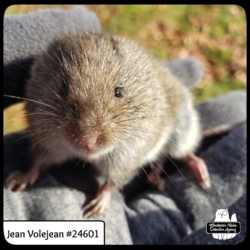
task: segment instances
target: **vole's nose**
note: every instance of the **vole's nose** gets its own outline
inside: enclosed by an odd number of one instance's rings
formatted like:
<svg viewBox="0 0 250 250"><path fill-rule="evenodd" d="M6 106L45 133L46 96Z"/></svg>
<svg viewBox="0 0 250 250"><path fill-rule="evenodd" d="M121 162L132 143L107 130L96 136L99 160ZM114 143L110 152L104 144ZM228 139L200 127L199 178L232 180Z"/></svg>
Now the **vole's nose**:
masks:
<svg viewBox="0 0 250 250"><path fill-rule="evenodd" d="M82 140L80 142L81 145L87 148L92 148L96 143L99 136L99 134L95 132L89 132L89 133L82 135Z"/></svg>
<svg viewBox="0 0 250 250"><path fill-rule="evenodd" d="M87 148L89 149L93 147L97 144L97 141L100 135L100 133L96 131L83 131L85 132L80 132L77 134L73 135L73 139L75 144L81 147Z"/></svg>
<svg viewBox="0 0 250 250"><path fill-rule="evenodd" d="M96 131L91 131L93 130L89 131L79 132L72 135L73 143L75 146L87 149L91 149L100 142L100 133Z"/></svg>

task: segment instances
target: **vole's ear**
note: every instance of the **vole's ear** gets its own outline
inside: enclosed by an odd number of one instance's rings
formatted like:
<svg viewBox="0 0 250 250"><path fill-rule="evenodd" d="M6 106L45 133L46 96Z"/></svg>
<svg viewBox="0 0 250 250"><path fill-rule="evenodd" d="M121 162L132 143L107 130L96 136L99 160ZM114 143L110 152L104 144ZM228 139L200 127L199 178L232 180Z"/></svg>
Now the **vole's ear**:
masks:
<svg viewBox="0 0 250 250"><path fill-rule="evenodd" d="M196 59L192 57L187 57L189 58L181 59L174 59L163 65L168 68L172 74L178 78L187 88L191 90L192 89L196 86L201 79L203 77L204 73L201 63Z"/></svg>

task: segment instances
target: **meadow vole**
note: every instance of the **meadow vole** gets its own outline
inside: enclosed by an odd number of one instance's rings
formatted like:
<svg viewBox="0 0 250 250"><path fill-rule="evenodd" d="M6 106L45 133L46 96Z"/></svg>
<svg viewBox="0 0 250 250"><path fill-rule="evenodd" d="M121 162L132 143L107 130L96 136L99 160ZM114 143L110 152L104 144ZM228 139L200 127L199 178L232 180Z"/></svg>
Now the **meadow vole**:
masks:
<svg viewBox="0 0 250 250"><path fill-rule="evenodd" d="M133 42L119 36L102 33L83 32L57 37L36 60L31 71L31 75L26 88L26 98L34 100L26 103L26 110L32 146L32 166L27 173L14 172L7 177L5 183L6 187L11 190L15 187L20 190L25 188L27 184L33 184L37 179L41 170L55 164L59 164L70 159L79 158L90 162L101 171L106 180L99 190L95 198L84 208L86 217L97 215L105 211L109 206L112 190L114 186L120 187L143 166L149 163L155 167L149 175L148 181L159 190L163 190L163 181L159 176L162 163L166 156L176 159L183 159L194 173L200 185L205 188L210 186L209 176L205 163L191 152L198 146L201 137L201 133L198 116L192 105L191 97L187 89L157 59Z"/></svg>

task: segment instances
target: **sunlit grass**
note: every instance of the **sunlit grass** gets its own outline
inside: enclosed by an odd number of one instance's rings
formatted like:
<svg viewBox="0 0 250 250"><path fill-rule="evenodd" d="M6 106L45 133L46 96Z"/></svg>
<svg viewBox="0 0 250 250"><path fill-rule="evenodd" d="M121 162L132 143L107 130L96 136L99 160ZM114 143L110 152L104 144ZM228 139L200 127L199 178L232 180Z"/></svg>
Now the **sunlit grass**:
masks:
<svg viewBox="0 0 250 250"><path fill-rule="evenodd" d="M23 103L19 103L11 106L4 110L4 134L7 134L13 132L22 130L27 127L27 124L24 113L24 105Z"/></svg>

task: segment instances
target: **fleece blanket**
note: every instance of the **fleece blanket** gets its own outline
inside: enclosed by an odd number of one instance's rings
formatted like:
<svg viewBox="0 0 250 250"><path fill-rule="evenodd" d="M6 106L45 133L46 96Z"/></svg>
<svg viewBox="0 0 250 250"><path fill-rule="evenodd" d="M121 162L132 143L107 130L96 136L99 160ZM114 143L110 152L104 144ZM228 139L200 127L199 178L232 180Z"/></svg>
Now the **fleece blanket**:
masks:
<svg viewBox="0 0 250 250"><path fill-rule="evenodd" d="M207 101L197 107L202 123L212 127L222 124L238 124L229 133L204 140L197 153L206 162L211 179L211 189L203 190L197 186L195 179L188 168L180 162L176 162L186 179L167 161L165 168L171 178L164 176L166 189L161 192L157 191L146 185L145 173L141 172L121 190L114 191L109 210L97 218L105 222L105 244L237 244L242 242L246 235L246 93L242 91L233 91L227 94ZM50 40L57 35L74 30L92 30L97 32L101 30L98 19L94 13L83 7L76 6L69 10L45 10L32 13L4 17L4 94L23 96L25 84L29 76L29 70L35 57L39 54ZM4 220L83 220L81 209L83 204L93 198L98 187L93 176L94 169L87 165L83 168L81 162L75 161L47 170L34 185L21 192L11 192L3 188L4 198ZM26 150L30 145L26 130L4 136L4 165L3 178L15 170L25 171L29 166L29 155ZM219 240L206 233L206 223L215 219L216 209L227 209L230 215L235 213L241 225L241 232L231 239L227 240ZM172 60L165 63L163 67L168 67L190 90L200 81L203 74L202 65L194 58ZM4 98L4 108L20 100L8 98Z"/></svg>

